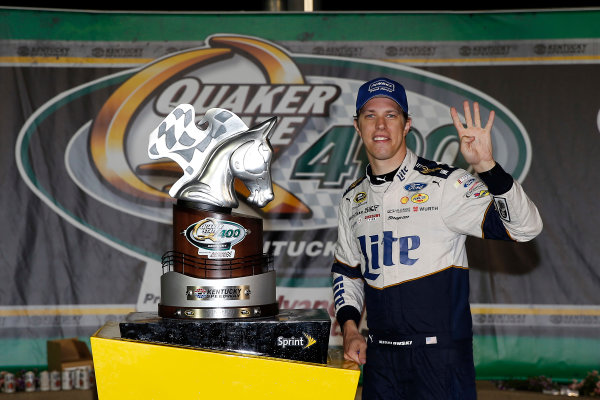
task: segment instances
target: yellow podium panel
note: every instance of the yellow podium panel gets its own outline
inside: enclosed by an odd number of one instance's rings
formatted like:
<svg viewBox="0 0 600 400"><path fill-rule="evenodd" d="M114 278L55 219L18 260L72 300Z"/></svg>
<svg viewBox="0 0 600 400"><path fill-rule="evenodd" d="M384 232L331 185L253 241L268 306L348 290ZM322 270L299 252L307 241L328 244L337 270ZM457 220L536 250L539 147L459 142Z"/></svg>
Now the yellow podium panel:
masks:
<svg viewBox="0 0 600 400"><path fill-rule="evenodd" d="M158 400L222 398L257 399L337 399L355 399L360 373L358 365L344 360L340 352L331 352L327 365L315 364L271 358L159 344L121 339L118 323L108 322L90 338L99 400L132 399Z"/></svg>

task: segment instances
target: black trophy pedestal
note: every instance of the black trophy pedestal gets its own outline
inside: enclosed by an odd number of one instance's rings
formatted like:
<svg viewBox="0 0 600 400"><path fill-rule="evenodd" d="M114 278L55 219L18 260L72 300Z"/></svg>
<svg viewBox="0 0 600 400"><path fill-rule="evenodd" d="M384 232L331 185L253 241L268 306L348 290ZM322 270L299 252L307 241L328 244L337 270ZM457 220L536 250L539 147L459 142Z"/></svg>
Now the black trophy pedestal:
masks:
<svg viewBox="0 0 600 400"><path fill-rule="evenodd" d="M323 309L284 309L272 317L245 319L193 319L187 320L164 318L159 317L157 313L139 312L130 313L125 321L119 324L121 336L124 339L167 344L277 358L313 363L326 364L327 358L331 320L327 311Z"/></svg>

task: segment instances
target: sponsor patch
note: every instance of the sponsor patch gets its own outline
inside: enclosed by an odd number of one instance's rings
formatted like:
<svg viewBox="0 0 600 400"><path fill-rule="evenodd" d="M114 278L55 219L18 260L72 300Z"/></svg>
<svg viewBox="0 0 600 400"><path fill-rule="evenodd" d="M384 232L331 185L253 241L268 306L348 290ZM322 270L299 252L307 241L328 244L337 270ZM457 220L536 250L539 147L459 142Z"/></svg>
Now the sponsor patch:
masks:
<svg viewBox="0 0 600 400"><path fill-rule="evenodd" d="M485 197L489 195L489 191L487 189L483 189L476 192L472 193L472 196L466 195L466 197L472 197L476 199L478 198Z"/></svg>
<svg viewBox="0 0 600 400"><path fill-rule="evenodd" d="M389 217L388 215L388 220L399 220L406 219L410 217L410 215L402 215L398 216L394 215L390 215Z"/></svg>
<svg viewBox="0 0 600 400"><path fill-rule="evenodd" d="M462 185L469 181L474 180L474 178L471 174L467 173L456 179L458 180L454 183L454 187L457 188ZM463 187L467 187L469 185L467 185Z"/></svg>
<svg viewBox="0 0 600 400"><path fill-rule="evenodd" d="M359 204L363 202L367 199L367 194L364 192L358 192L354 198L354 202Z"/></svg>
<svg viewBox="0 0 600 400"><path fill-rule="evenodd" d="M474 194L482 191L483 190L487 190L487 186L482 182L477 182L470 187L465 194L465 197L469 198L470 197L474 196Z"/></svg>
<svg viewBox="0 0 600 400"><path fill-rule="evenodd" d="M404 181L404 180L406 176L406 172L407 174L408 170L406 166L405 166L401 169L400 169L397 175L399 177L400 181Z"/></svg>
<svg viewBox="0 0 600 400"><path fill-rule="evenodd" d="M466 188L470 185L474 183L475 183L475 178L472 178L463 183L463 187Z"/></svg>
<svg viewBox="0 0 600 400"><path fill-rule="evenodd" d="M370 93L371 92L372 92L380 90L384 90L390 92L394 92L395 88L395 86L393 83L381 80L382 81L377 81L370 84L368 89Z"/></svg>
<svg viewBox="0 0 600 400"><path fill-rule="evenodd" d="M428 201L429 197L427 194L421 193L417 193L411 197L411 202L419 204L424 203Z"/></svg>
<svg viewBox="0 0 600 400"><path fill-rule="evenodd" d="M377 214L373 214L367 215L363 218L366 220L371 221L379 218L380 216L380 215L378 212Z"/></svg>
<svg viewBox="0 0 600 400"><path fill-rule="evenodd" d="M439 164L423 159L419 157L419 162L416 163L414 169L415 170L424 175L429 175L447 179L449 174L456 169L448 166L444 164Z"/></svg>
<svg viewBox="0 0 600 400"><path fill-rule="evenodd" d="M426 183L418 182L413 182L404 186L404 189L408 191L419 191L426 187L427 185Z"/></svg>
<svg viewBox="0 0 600 400"><path fill-rule="evenodd" d="M510 222L510 216L508 206L505 198L499 197L495 197L494 200L496 208L497 211L501 219L505 221Z"/></svg>
<svg viewBox="0 0 600 400"><path fill-rule="evenodd" d="M378 343L383 345L400 346L410 346L412 345L412 341L410 340L399 341L383 340L378 340Z"/></svg>
<svg viewBox="0 0 600 400"><path fill-rule="evenodd" d="M406 207L402 208L398 208L392 209L387 210L388 215L389 214L396 213L403 213L410 212L410 207Z"/></svg>

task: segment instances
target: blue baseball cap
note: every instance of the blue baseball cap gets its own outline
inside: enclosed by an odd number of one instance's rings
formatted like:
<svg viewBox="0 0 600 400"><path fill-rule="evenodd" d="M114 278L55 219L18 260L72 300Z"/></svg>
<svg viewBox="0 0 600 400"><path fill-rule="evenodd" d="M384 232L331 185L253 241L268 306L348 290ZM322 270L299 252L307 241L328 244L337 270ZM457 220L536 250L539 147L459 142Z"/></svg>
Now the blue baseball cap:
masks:
<svg viewBox="0 0 600 400"><path fill-rule="evenodd" d="M393 100L401 107L404 112L408 113L408 105L406 93L404 87L399 83L393 80L384 77L380 77L366 82L359 88L357 96L356 107L356 114L358 115L362 107L370 100L375 97L387 97Z"/></svg>

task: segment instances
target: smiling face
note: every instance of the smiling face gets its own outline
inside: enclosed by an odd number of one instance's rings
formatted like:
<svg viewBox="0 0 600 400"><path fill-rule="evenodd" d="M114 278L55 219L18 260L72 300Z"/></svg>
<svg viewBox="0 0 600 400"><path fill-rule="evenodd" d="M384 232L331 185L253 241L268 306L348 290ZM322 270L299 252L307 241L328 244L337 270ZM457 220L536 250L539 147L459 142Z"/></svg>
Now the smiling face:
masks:
<svg viewBox="0 0 600 400"><path fill-rule="evenodd" d="M373 173L379 175L389 172L400 166L406 154L406 143L405 138L409 131L411 122L410 118L405 120L402 110L396 102L386 97L375 97L367 102L363 107L354 123L356 129L364 144Z"/></svg>

